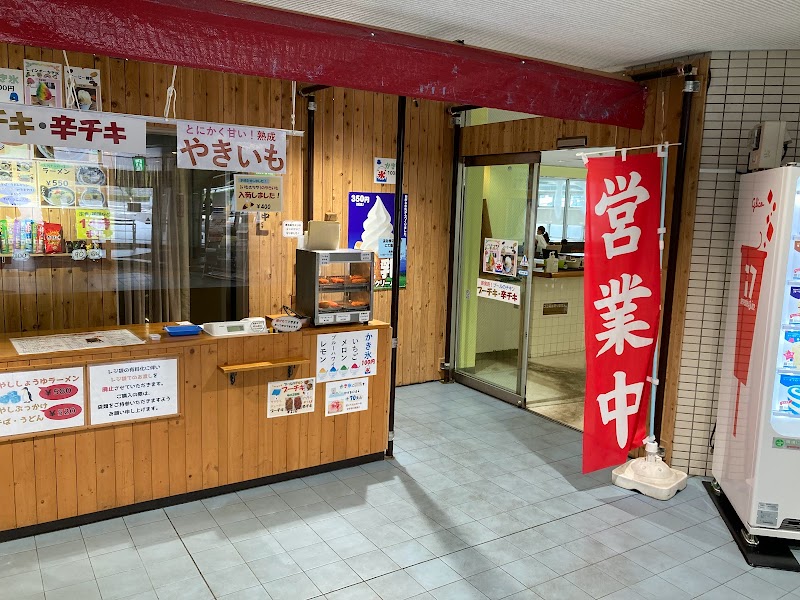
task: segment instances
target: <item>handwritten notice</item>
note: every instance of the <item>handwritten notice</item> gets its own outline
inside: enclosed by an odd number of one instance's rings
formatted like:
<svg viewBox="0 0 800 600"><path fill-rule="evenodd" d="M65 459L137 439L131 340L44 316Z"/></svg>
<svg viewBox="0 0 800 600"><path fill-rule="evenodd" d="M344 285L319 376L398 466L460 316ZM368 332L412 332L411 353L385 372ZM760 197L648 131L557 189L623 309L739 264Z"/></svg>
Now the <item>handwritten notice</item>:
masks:
<svg viewBox="0 0 800 600"><path fill-rule="evenodd" d="M236 210L243 212L281 212L283 208L282 190L283 186L283 179L279 176L234 174L234 193Z"/></svg>
<svg viewBox="0 0 800 600"><path fill-rule="evenodd" d="M354 412L363 411L368 409L368 389L369 379L367 377L337 382L331 382L326 384L326 395L325 416L332 416Z"/></svg>
<svg viewBox="0 0 800 600"><path fill-rule="evenodd" d="M82 366L58 369L47 369L0 373L0 438L77 427L85 426L84 371Z"/></svg>
<svg viewBox="0 0 800 600"><path fill-rule="evenodd" d="M178 394L178 358L167 358L165 359L132 361L121 363L109 363L89 366L90 392L90 423L95 425L161 417L175 415L179 413Z"/></svg>
<svg viewBox="0 0 800 600"><path fill-rule="evenodd" d="M315 408L315 401L314 378L270 382L268 386L267 413L267 418L314 412Z"/></svg>
<svg viewBox="0 0 800 600"><path fill-rule="evenodd" d="M363 330L359 331L317 335L317 369L316 378L317 382L323 382L341 380L375 375L377 366L377 350L378 330Z"/></svg>

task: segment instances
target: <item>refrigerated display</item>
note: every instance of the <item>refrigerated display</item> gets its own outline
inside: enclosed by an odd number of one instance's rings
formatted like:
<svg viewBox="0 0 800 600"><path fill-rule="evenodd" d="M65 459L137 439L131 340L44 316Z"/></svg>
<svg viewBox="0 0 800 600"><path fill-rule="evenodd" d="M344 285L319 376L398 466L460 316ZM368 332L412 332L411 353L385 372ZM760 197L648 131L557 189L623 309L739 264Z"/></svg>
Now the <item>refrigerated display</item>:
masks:
<svg viewBox="0 0 800 600"><path fill-rule="evenodd" d="M727 497L744 526L743 536L746 542L756 544L759 536L800 539L800 481L792 475L800 471L800 313L800 167L790 166L747 174L741 177L730 284L727 296L726 327L712 471L715 489Z"/></svg>

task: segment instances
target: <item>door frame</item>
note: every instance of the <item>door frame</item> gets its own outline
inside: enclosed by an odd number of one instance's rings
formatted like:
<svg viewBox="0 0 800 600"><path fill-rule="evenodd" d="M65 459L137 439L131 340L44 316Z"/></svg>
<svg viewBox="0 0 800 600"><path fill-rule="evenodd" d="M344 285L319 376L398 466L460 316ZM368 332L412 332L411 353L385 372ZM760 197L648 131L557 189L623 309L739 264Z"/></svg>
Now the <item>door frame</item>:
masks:
<svg viewBox="0 0 800 600"><path fill-rule="evenodd" d="M461 384L519 407L526 408L527 367L530 317L534 279L532 275L534 256L530 251L535 240L539 167L541 159L541 152L525 152L488 155L463 156L459 161L458 174L458 199L454 208L456 212L454 240L456 250L451 272L451 278L453 290L453 308L449 325L451 340L450 355L446 358L452 366L453 379ZM526 206L526 229L525 233L526 253L530 255L530 264L525 282L525 290L520 300L521 315L517 369L517 385L518 393L496 386L472 375L458 371L456 361L459 343L458 326L463 290L461 283L462 248L466 183L465 167L511 165L529 164Z"/></svg>

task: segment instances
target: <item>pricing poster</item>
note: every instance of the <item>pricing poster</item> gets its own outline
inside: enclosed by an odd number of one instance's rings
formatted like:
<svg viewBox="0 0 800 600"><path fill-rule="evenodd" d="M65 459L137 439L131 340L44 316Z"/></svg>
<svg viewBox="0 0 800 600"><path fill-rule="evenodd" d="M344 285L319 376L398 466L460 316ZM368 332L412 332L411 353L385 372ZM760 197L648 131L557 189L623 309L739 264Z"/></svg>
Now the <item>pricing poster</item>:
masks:
<svg viewBox="0 0 800 600"><path fill-rule="evenodd" d="M109 241L113 236L113 227L111 221L111 212L109 209L102 208L98 209L78 209L75 211L76 219L76 238L82 240Z"/></svg>
<svg viewBox="0 0 800 600"><path fill-rule="evenodd" d="M174 415L179 413L178 368L178 358L167 358L166 359L131 361L120 363L109 363L89 366L90 395L89 400L91 425L96 425L162 417Z"/></svg>
<svg viewBox="0 0 800 600"><path fill-rule="evenodd" d="M378 330L364 330L360 331L317 335L317 382L340 380L366 376L374 376L376 372Z"/></svg>
<svg viewBox="0 0 800 600"><path fill-rule="evenodd" d="M383 184L396 184L396 171L397 161L393 158L382 158L374 157L374 183Z"/></svg>
<svg viewBox="0 0 800 600"><path fill-rule="evenodd" d="M314 412L315 408L315 401L314 378L272 382L268 383L267 418Z"/></svg>
<svg viewBox="0 0 800 600"><path fill-rule="evenodd" d="M24 96L23 85L23 71L14 69L0 68L0 102L15 103L23 103Z"/></svg>
<svg viewBox="0 0 800 600"><path fill-rule="evenodd" d="M259 175L248 175L234 174L234 189L236 209L241 212L281 212L283 208L282 190L283 186L283 178L279 176Z"/></svg>
<svg viewBox="0 0 800 600"><path fill-rule="evenodd" d="M483 272L514 277L516 277L518 244L517 241L490 238L486 238L484 242Z"/></svg>
<svg viewBox="0 0 800 600"><path fill-rule="evenodd" d="M367 377L337 382L326 383L326 393L325 416L333 416L367 410L368 408L368 394L369 380Z"/></svg>
<svg viewBox="0 0 800 600"><path fill-rule="evenodd" d="M25 59L24 64L24 96L25 104L55 108L63 107L62 85L63 73L62 64Z"/></svg>
<svg viewBox="0 0 800 600"><path fill-rule="evenodd" d="M0 206L33 207L39 205L39 196L36 184L36 171L32 160L17 160L0 158Z"/></svg>
<svg viewBox="0 0 800 600"><path fill-rule="evenodd" d="M72 82L74 86L74 94L67 95L67 108L78 108L83 111L102 111L101 88L101 82L99 69L90 68L70 67L67 74L67 80ZM77 97L78 106L75 106L75 101Z"/></svg>
<svg viewBox="0 0 800 600"><path fill-rule="evenodd" d="M0 374L0 438L84 426L85 422L85 399L84 372L82 366L58 369L46 369L4 373Z"/></svg>

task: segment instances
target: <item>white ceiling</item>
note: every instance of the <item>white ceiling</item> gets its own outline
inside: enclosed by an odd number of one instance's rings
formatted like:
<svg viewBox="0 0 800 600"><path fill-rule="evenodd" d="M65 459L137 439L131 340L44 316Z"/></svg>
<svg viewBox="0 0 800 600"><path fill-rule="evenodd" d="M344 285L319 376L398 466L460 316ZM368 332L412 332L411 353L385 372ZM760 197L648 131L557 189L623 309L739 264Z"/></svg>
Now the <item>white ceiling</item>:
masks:
<svg viewBox="0 0 800 600"><path fill-rule="evenodd" d="M661 0L657 2L641 0L561 0L538 3L520 0L316 0L248 0L254 3L405 32L450 41L462 39L470 45L593 69L617 71L626 67L711 50L800 49L800 0Z"/></svg>

